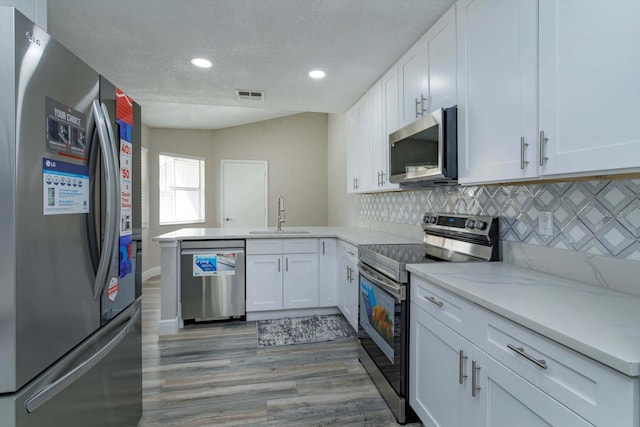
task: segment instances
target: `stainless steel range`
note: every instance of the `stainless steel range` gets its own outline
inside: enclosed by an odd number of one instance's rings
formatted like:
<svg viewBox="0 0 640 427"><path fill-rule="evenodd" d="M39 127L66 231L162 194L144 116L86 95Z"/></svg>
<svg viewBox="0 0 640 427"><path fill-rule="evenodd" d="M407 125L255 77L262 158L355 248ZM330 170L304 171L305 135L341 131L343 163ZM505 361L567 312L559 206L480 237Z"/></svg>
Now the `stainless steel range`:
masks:
<svg viewBox="0 0 640 427"><path fill-rule="evenodd" d="M409 301L409 276L405 265L436 262L451 262L494 261L499 259L498 231L498 219L492 217L426 213L423 217L422 226L424 233L423 244L365 245L359 247L359 320L360 360L391 409L399 423L404 423L417 419L409 405Z"/></svg>

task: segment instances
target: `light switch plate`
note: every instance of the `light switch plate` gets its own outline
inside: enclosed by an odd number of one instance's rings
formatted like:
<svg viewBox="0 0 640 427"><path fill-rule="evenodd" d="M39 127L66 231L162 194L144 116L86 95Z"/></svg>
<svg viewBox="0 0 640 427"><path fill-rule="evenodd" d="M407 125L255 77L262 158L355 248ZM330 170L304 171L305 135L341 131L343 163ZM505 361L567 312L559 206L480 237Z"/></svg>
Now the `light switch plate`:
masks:
<svg viewBox="0 0 640 427"><path fill-rule="evenodd" d="M552 212L539 212L539 234L542 236L553 236L553 216Z"/></svg>

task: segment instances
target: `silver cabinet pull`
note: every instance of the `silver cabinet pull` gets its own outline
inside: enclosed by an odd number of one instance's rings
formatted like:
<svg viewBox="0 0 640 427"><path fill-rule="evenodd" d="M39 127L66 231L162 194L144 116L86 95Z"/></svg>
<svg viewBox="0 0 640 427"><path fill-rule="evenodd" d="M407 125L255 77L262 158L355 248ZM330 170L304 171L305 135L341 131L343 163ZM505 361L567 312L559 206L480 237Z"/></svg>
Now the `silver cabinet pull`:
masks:
<svg viewBox="0 0 640 427"><path fill-rule="evenodd" d="M322 255L325 255L325 241L322 241Z"/></svg>
<svg viewBox="0 0 640 427"><path fill-rule="evenodd" d="M544 166L545 161L549 158L544 156L545 150L545 145L546 143L549 139L545 137L544 131L540 131L539 153L539 164L540 166Z"/></svg>
<svg viewBox="0 0 640 427"><path fill-rule="evenodd" d="M419 102L418 98L415 98L415 118L418 118L420 114L418 110L418 106L420 105L420 100Z"/></svg>
<svg viewBox="0 0 640 427"><path fill-rule="evenodd" d="M521 170L524 170L526 165L530 162L526 161L525 160L525 151L529 144L525 143L525 138L521 136L521 140L520 143L521 147L520 166Z"/></svg>
<svg viewBox="0 0 640 427"><path fill-rule="evenodd" d="M278 272L281 272L281 260L279 257L278 262Z"/></svg>
<svg viewBox="0 0 640 427"><path fill-rule="evenodd" d="M463 384L464 383L464 379L468 377L469 376L464 373L465 362L468 358L469 357L464 355L464 351L462 350L463 349L459 350L459 384Z"/></svg>
<svg viewBox="0 0 640 427"><path fill-rule="evenodd" d="M347 266L346 269L347 269L347 273L346 280L349 282L351 282L350 275L350 270L351 270L349 266Z"/></svg>
<svg viewBox="0 0 640 427"><path fill-rule="evenodd" d="M285 271L289 272L288 271L288 258L289 257L285 258Z"/></svg>
<svg viewBox="0 0 640 427"><path fill-rule="evenodd" d="M425 111L426 112L428 112L428 108L425 108L425 101L430 104L430 97L426 97L426 99L421 93L421 114L419 115L424 116Z"/></svg>
<svg viewBox="0 0 640 427"><path fill-rule="evenodd" d="M386 173L383 171L379 172L381 173L381 186L384 186L385 184L385 177Z"/></svg>
<svg viewBox="0 0 640 427"><path fill-rule="evenodd" d="M444 306L443 305L443 302L441 301L436 300L434 297L430 297L424 296L425 299L440 307Z"/></svg>
<svg viewBox="0 0 640 427"><path fill-rule="evenodd" d="M530 355L526 353L524 348L522 347L515 347L514 345L508 344L507 343L507 347L521 356L532 362L538 366L544 369L547 369L546 360L540 359L536 359Z"/></svg>
<svg viewBox="0 0 640 427"><path fill-rule="evenodd" d="M481 388L478 384L478 374L481 368L480 367L474 359L472 362L472 386L471 390L472 394L472 397L476 397L478 391L482 389Z"/></svg>

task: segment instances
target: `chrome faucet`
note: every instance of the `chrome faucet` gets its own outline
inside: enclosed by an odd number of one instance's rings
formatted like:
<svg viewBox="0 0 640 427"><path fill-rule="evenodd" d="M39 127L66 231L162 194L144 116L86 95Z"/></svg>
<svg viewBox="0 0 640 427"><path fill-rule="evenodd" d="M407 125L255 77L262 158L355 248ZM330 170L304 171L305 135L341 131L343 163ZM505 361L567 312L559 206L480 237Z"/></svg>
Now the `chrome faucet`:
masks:
<svg viewBox="0 0 640 427"><path fill-rule="evenodd" d="M285 213L284 200L282 195L279 195L277 201L277 210L278 208L277 215L277 220L278 222L277 227L277 231L282 231L282 223L286 222Z"/></svg>

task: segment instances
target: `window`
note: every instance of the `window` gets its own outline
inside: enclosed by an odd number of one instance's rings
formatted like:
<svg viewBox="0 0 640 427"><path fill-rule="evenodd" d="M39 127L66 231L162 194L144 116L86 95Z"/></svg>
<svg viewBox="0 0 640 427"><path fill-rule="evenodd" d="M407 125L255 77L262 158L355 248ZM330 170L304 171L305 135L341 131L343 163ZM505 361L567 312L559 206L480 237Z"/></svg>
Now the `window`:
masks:
<svg viewBox="0 0 640 427"><path fill-rule="evenodd" d="M149 187L148 164L148 149L142 146L141 155L141 216L142 228L144 229L148 228L149 224Z"/></svg>
<svg viewBox="0 0 640 427"><path fill-rule="evenodd" d="M159 185L160 189L159 220L160 225L166 224L204 222L204 159L194 158L169 154L161 153L159 157Z"/></svg>

